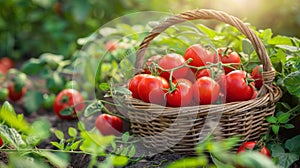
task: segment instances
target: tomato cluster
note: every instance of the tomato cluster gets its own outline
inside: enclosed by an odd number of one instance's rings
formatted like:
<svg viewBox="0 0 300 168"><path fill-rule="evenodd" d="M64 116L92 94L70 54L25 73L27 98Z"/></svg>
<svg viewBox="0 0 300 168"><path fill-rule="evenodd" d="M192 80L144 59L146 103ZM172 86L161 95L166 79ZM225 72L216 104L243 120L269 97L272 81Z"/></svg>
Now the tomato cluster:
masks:
<svg viewBox="0 0 300 168"><path fill-rule="evenodd" d="M241 59L238 53L226 48L219 48L214 53L198 44L194 44L186 49L184 56L176 53L172 53L162 56L156 55L149 58L144 65L144 73L135 75L129 82L129 89L132 93L132 97L142 100L145 102L174 107L211 104L250 100L255 98L257 94L257 89L262 86L262 66L260 65L254 69L251 75L241 69Z"/></svg>

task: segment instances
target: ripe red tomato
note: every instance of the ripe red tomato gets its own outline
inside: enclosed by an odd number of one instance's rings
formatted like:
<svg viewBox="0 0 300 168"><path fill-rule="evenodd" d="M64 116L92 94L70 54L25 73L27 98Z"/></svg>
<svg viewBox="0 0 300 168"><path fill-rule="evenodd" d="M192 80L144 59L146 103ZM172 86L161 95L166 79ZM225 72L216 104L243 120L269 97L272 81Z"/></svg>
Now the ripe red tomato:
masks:
<svg viewBox="0 0 300 168"><path fill-rule="evenodd" d="M202 77L198 79L197 79L193 86L193 93L195 102L201 104L201 105L206 104L211 104L215 102L218 98L220 91L220 87L218 83L211 78L209 77Z"/></svg>
<svg viewBox="0 0 300 168"><path fill-rule="evenodd" d="M13 83L9 85L8 88L9 92L8 96L10 100L15 101L17 101L21 99L26 92L26 88L25 86L20 89L22 90L18 91L17 91L14 84Z"/></svg>
<svg viewBox="0 0 300 168"><path fill-rule="evenodd" d="M14 63L13 60L7 57L4 57L0 59L0 64L4 66L5 67L7 68L5 69L10 69L14 67Z"/></svg>
<svg viewBox="0 0 300 168"><path fill-rule="evenodd" d="M210 77L211 75L210 74L210 70L208 69L203 69L199 70L196 74L196 79L198 79L205 76Z"/></svg>
<svg viewBox="0 0 300 168"><path fill-rule="evenodd" d="M138 94L141 100L142 100L145 102L163 105L166 105L166 101L164 97L164 95L169 87L169 85L168 81L164 78L159 76L154 76L150 75L148 76L147 76L140 81L138 85Z"/></svg>
<svg viewBox="0 0 300 168"><path fill-rule="evenodd" d="M185 61L185 60L181 55L173 53L165 55L163 57L159 59L158 64L160 67L166 70L170 70L179 66L183 65ZM183 67L183 68L178 69L173 72L173 76L171 76L175 79L177 79L185 77L188 71L188 69L187 67ZM168 80L170 76L170 73L168 72L162 72L161 71L160 76L163 77Z"/></svg>
<svg viewBox="0 0 300 168"><path fill-rule="evenodd" d="M102 114L98 116L95 122L95 126L101 133L101 134L105 136L110 135L116 135L116 136L121 134L123 130L123 121L119 117L110 115L108 114Z"/></svg>
<svg viewBox="0 0 300 168"><path fill-rule="evenodd" d="M1 148L4 144L4 143L1 137L0 138L0 146Z"/></svg>
<svg viewBox="0 0 300 168"><path fill-rule="evenodd" d="M252 83L247 83L246 78L248 78L246 72L241 70L236 70L231 72L226 75L226 102L243 101L250 100L254 93L254 88L253 90L254 84Z"/></svg>
<svg viewBox="0 0 300 168"><path fill-rule="evenodd" d="M0 64L0 74L5 75L6 74L8 70L4 65Z"/></svg>
<svg viewBox="0 0 300 168"><path fill-rule="evenodd" d="M256 150L258 151L262 154L270 158L271 158L271 154L268 148L264 146L265 147L262 147L256 146L257 143L253 141L248 141L250 142L246 142L244 143L238 148L237 153L238 154L248 150ZM257 148L259 149L254 149Z"/></svg>
<svg viewBox="0 0 300 168"><path fill-rule="evenodd" d="M221 48L223 49L218 49L218 51L219 57L221 62L225 64L233 64L233 63L236 65L230 65L233 67L237 69L238 68L240 63L241 63L240 57L237 53L233 51L228 49L228 50ZM228 67L224 67L225 74L227 74L232 71L235 69L233 69Z"/></svg>
<svg viewBox="0 0 300 168"><path fill-rule="evenodd" d="M137 90L139 82L145 77L150 75L146 74L139 74L135 76L130 80L128 88L129 88L129 89L132 93L132 97L135 98L139 99L138 88Z"/></svg>
<svg viewBox="0 0 300 168"><path fill-rule="evenodd" d="M192 82L193 84L196 80L196 78L195 74L192 69L188 69L188 71L185 77L184 78Z"/></svg>
<svg viewBox="0 0 300 168"><path fill-rule="evenodd" d="M83 97L82 96L77 90L71 89L64 89L57 95L54 101L53 108L53 109L55 113L59 118L69 120L74 119L78 116L76 114L78 110L79 111L83 110L85 106Z"/></svg>
<svg viewBox="0 0 300 168"><path fill-rule="evenodd" d="M188 60L190 57L192 60L189 64L189 65L198 67L203 66L207 64L207 62L211 62L211 63L215 62L215 59L213 54L212 54L200 45L198 44L197 44L190 46L185 52L184 56L185 60Z"/></svg>
<svg viewBox="0 0 300 168"><path fill-rule="evenodd" d="M157 64L159 60L162 56L160 55L155 55L153 56L148 59L147 60L147 61L144 65L144 73L147 74L151 74L151 71L149 69L152 63L156 63Z"/></svg>
<svg viewBox="0 0 300 168"><path fill-rule="evenodd" d="M263 83L262 77L263 67L262 65L259 65L254 68L253 69L251 74L253 79L255 80L255 87L257 88L261 88L261 87Z"/></svg>
<svg viewBox="0 0 300 168"><path fill-rule="evenodd" d="M167 102L168 105L174 107L178 107L187 106L192 104L193 94L192 86L193 84L189 80L181 78L182 79L176 79L176 81L174 81L174 86L177 84L176 88L177 89L170 93L168 93L166 94Z"/></svg>
<svg viewBox="0 0 300 168"><path fill-rule="evenodd" d="M113 41L109 41L105 43L105 48L106 50L111 52L112 51L116 50L118 46L117 44L118 43Z"/></svg>

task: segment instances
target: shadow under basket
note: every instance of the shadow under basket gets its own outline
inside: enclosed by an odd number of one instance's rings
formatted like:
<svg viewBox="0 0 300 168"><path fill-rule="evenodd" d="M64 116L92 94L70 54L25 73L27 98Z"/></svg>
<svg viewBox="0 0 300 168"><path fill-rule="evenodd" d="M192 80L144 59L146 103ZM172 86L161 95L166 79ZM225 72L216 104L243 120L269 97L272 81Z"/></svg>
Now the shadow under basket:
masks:
<svg viewBox="0 0 300 168"><path fill-rule="evenodd" d="M135 68L138 70L142 69L145 52L151 41L158 35L172 25L190 20L203 19L215 19L234 26L250 40L263 66L263 85L258 94L257 98L251 100L221 104L203 105L173 108L175 107L166 107L159 105L150 103L146 103L140 100L128 96L123 103L124 107L128 110L128 114L130 121L133 134L141 138L144 145L148 148L159 152L168 151L187 154L194 153L195 146L203 140L208 134L213 133L216 137L221 139L233 136L240 136L240 143L247 141L258 140L260 136L266 133L269 125L264 118L274 115L276 103L282 95L280 88L272 83L276 75L272 69L272 65L264 47L261 41L250 28L237 18L220 11L201 9L197 9L189 11L167 18L151 31L147 37L143 40L137 53Z"/></svg>

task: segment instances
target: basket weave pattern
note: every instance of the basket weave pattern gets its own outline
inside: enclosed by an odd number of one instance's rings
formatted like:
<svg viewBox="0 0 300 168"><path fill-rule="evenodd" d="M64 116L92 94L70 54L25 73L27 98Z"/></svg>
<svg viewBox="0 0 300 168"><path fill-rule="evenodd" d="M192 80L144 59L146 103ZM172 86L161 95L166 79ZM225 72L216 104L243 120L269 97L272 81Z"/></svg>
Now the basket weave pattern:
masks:
<svg viewBox="0 0 300 168"><path fill-rule="evenodd" d="M201 141L203 137L214 127L213 125L217 126L216 133L220 138L224 138L236 135L241 137L241 141L257 140L262 134L265 134L268 128L268 124L265 120L265 117L273 115L275 110L275 104L281 96L281 90L276 86L272 84L275 77L275 73L272 69L272 65L268 56L265 48L261 41L251 29L237 18L220 11L201 9L197 9L169 17L152 30L140 45L137 55L135 67L138 73L142 68L146 49L154 38L169 27L176 24L191 20L202 19L214 19L234 26L250 40L263 66L263 85L259 92L258 97L252 100L215 105L203 105L177 108L169 107L165 107L158 105L144 102L140 100L129 97L125 100L124 104L128 111L132 132L136 135L142 138L145 146L160 151L168 150L179 153L189 153L194 150L195 145Z"/></svg>

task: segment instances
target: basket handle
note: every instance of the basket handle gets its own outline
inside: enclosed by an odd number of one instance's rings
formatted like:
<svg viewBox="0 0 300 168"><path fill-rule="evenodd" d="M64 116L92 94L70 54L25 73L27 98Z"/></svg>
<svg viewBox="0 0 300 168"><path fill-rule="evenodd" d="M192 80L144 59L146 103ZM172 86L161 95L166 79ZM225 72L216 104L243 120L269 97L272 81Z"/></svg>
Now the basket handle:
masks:
<svg viewBox="0 0 300 168"><path fill-rule="evenodd" d="M263 66L263 76L264 86L270 89L273 81L275 77L275 71L272 70L272 64L270 60L266 51L265 47L262 42L254 32L238 18L230 15L224 12L208 9L196 9L190 11L184 12L177 15L173 15L162 22L151 31L144 39L140 45L138 50L136 54L136 58L135 67L136 72L139 72L142 68L146 50L153 39L168 28L173 25L184 22L189 20L206 19L214 19L228 24L236 28L248 38L251 42Z"/></svg>

